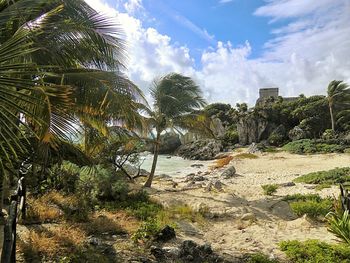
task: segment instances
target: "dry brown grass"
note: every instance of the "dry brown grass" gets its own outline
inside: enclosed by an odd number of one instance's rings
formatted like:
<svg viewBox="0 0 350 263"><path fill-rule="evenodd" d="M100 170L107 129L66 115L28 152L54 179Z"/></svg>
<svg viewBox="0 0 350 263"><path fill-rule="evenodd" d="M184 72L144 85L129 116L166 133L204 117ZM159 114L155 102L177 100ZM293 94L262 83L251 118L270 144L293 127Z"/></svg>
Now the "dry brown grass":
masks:
<svg viewBox="0 0 350 263"><path fill-rule="evenodd" d="M209 168L214 169L218 169L223 167L229 164L233 158L233 156L229 156L216 160L215 165L214 165Z"/></svg>
<svg viewBox="0 0 350 263"><path fill-rule="evenodd" d="M242 153L235 155L234 158L239 159L257 159L258 157L257 155L250 153Z"/></svg>
<svg viewBox="0 0 350 263"><path fill-rule="evenodd" d="M31 229L26 235L24 235L18 244L19 246L19 250L23 252L27 257L32 258L36 258L42 256L46 257L51 258L59 254L71 253L82 246L87 237L86 233L79 228L73 225L68 225L65 224L52 226L46 228Z"/></svg>
<svg viewBox="0 0 350 263"><path fill-rule="evenodd" d="M111 214L105 214L105 212L100 212L92 217L89 221L89 222L82 225L82 226L88 233L89 234L106 234L104 233L113 234L119 234L127 232L121 227L113 215L112 217Z"/></svg>
<svg viewBox="0 0 350 263"><path fill-rule="evenodd" d="M62 210L57 207L56 205L48 203L42 198L36 199L29 197L28 200L27 217L25 223L49 222L57 222L62 219L63 214Z"/></svg>

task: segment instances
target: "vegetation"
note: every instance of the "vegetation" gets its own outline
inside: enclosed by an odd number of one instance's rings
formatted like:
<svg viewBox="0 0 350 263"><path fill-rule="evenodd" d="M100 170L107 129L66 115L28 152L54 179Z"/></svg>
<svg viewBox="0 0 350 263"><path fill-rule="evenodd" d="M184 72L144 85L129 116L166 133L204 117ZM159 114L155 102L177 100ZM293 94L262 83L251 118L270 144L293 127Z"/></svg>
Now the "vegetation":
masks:
<svg viewBox="0 0 350 263"><path fill-rule="evenodd" d="M221 168L229 164L234 158L233 156L228 156L223 158L222 158L215 161L215 165L211 166L212 169L216 169Z"/></svg>
<svg viewBox="0 0 350 263"><path fill-rule="evenodd" d="M278 185L274 184L273 184L266 184L268 185L263 185L261 186L265 195L273 195L276 191L277 193Z"/></svg>
<svg viewBox="0 0 350 263"><path fill-rule="evenodd" d="M258 157L257 155L249 153L240 153L236 155L233 157L236 159L257 159Z"/></svg>
<svg viewBox="0 0 350 263"><path fill-rule="evenodd" d="M249 255L248 260L243 262L252 263L278 263L278 261L273 259L271 259L267 256L261 253L257 253L255 254Z"/></svg>
<svg viewBox="0 0 350 263"><path fill-rule="evenodd" d="M321 217L325 217L331 210L333 205L333 200L329 198L323 200L319 195L315 194L308 194L306 195L296 194L294 195L288 195L282 200L289 202L292 210L296 215L300 216L307 215L313 219L317 219Z"/></svg>
<svg viewBox="0 0 350 263"><path fill-rule="evenodd" d="M326 171L322 171L310 173L305 175L303 175L295 179L294 182L311 184L328 185L336 185L342 183L342 184L346 183L350 183L350 169L349 167L346 167L342 168L337 168Z"/></svg>
<svg viewBox="0 0 350 263"><path fill-rule="evenodd" d="M341 145L332 143L329 144L325 142L322 142L314 140L307 139L303 139L303 140L294 141L289 143L284 146L283 145L283 149L291 153L303 154L322 153L327 153L344 152L346 146Z"/></svg>
<svg viewBox="0 0 350 263"><path fill-rule="evenodd" d="M341 214L332 212L327 215L328 226L328 230L341 240L343 242L349 245L350 245L350 220L349 211L347 210Z"/></svg>
<svg viewBox="0 0 350 263"><path fill-rule="evenodd" d="M191 113L195 110L205 105L205 102L201 95L200 89L191 78L183 76L179 74L169 74L155 81L151 89L151 93L154 103L153 110L149 109L148 112L150 115L149 122L151 126L156 132L154 143L155 144L154 151L154 157L150 174L145 184L146 187L150 187L152 183L156 167L159 151L160 137L162 132L169 128L173 128L182 123L181 120L183 116Z"/></svg>
<svg viewBox="0 0 350 263"><path fill-rule="evenodd" d="M342 81L337 81L335 80L330 82L327 89L327 98L330 114L331 119L332 131L335 132L335 114L334 112L336 108L341 110L345 108L343 107L348 107L350 103L350 89L348 85Z"/></svg>
<svg viewBox="0 0 350 263"><path fill-rule="evenodd" d="M291 262L300 263L318 263L341 262L346 263L350 262L350 247L346 245L334 244L329 244L315 240L310 240L303 242L298 241L294 240L295 241L284 241L280 243L281 250L285 252L288 258Z"/></svg>

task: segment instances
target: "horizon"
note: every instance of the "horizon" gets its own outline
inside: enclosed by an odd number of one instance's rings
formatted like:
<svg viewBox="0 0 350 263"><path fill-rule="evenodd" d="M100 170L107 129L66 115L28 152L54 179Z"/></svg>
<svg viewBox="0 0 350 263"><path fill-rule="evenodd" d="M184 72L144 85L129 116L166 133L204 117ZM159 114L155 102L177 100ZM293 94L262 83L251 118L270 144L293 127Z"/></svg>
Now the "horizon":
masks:
<svg viewBox="0 0 350 263"><path fill-rule="evenodd" d="M350 82L350 51L348 47L350 43L350 0L323 0L319 1L287 0L264 1L260 0L245 1L241 0L180 1L134 0L84 0L95 9L117 19L126 34L128 61L126 72L130 79L142 89L149 101L148 88L154 78L173 72L181 73L193 78L201 88L204 96L210 102L221 102L233 105L243 102L253 105L258 97L260 87L279 87L281 96L286 97L297 96L301 94L309 95L324 94L329 82L335 79Z"/></svg>

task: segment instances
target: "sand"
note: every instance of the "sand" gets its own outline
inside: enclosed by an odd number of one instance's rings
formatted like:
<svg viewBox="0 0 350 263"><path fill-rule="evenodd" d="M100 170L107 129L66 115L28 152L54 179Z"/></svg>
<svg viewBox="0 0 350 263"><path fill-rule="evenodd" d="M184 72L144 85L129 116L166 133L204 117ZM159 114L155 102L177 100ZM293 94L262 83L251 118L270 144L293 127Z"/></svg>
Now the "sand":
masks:
<svg viewBox="0 0 350 263"><path fill-rule="evenodd" d="M277 153L266 153L258 154L258 159L240 159L234 158L229 165L234 165L238 175L230 179L220 179L224 186L222 191L206 192L204 188L208 181L198 182L203 184L202 188L187 190L183 188L189 183L184 182L184 177L178 177L170 179L162 179L155 181L150 195L166 206L187 204L195 210L205 211L209 221L205 225L189 224L179 227L179 236L184 239L192 239L198 242L210 243L217 252L230 255L240 255L245 253L262 252L273 257L283 258L283 254L279 249L278 243L284 240L298 240L317 239L328 242L336 242L335 237L328 232L324 223L317 223L305 217L298 218L291 211L288 204L281 200L284 195L299 193L303 194L312 193L319 193L322 197L331 196L338 196L339 192L338 186L316 191L312 185L298 183L294 186L280 187L274 195L268 197L264 195L260 185L267 184L281 184L291 182L298 176L312 172L348 166L350 162L350 154L297 155L281 152ZM197 171L209 180L217 179L225 168L216 170L208 174L208 164ZM253 220L241 220L242 216L256 218ZM178 184L176 188L173 188L174 181ZM239 153L232 152L234 157ZM184 176L187 171L183 171Z"/></svg>

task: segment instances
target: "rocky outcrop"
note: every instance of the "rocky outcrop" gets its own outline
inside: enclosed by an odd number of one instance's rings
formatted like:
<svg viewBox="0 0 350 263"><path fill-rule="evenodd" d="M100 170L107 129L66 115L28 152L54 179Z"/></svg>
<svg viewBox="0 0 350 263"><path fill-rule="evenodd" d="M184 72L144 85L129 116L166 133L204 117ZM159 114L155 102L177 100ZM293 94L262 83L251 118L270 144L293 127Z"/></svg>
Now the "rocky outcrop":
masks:
<svg viewBox="0 0 350 263"><path fill-rule="evenodd" d="M265 120L261 118L256 117L252 115L248 115L244 117L243 117L238 121L237 126L237 130L239 138L239 142L241 145L245 145L250 144L254 142L258 142L263 139L263 135L267 133L266 131L269 127L269 123Z"/></svg>
<svg viewBox="0 0 350 263"><path fill-rule="evenodd" d="M181 146L181 143L179 135L174 133L167 133L163 135L162 135L160 139L161 139L161 145L160 143L159 153L162 154L170 154L174 153L179 146ZM151 152L153 152L154 148L154 144L150 144L147 150Z"/></svg>
<svg viewBox="0 0 350 263"><path fill-rule="evenodd" d="M197 160L211 160L215 159L215 157L223 148L223 146L221 142L213 139L208 139L204 140L200 140L180 146L176 152L176 154L186 159Z"/></svg>

